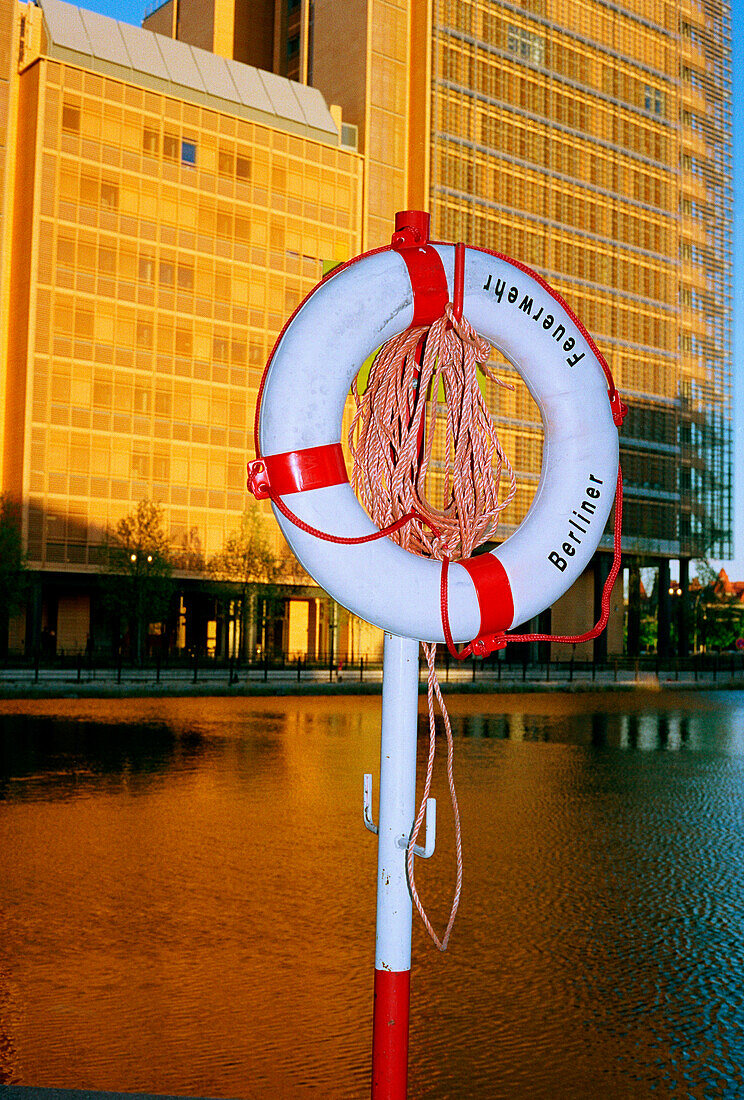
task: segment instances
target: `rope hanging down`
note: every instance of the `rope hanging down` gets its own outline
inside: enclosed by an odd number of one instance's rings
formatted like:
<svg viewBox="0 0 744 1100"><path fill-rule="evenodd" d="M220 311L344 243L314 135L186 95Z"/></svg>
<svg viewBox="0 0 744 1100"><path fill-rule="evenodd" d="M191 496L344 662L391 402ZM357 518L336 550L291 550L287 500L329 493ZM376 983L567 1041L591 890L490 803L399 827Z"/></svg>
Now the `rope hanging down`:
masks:
<svg viewBox="0 0 744 1100"><path fill-rule="evenodd" d="M347 438L354 462L351 482L375 523L386 530L405 549L422 556L440 558L444 586L449 558L469 558L476 547L493 536L501 513L515 497L516 481L513 469L500 444L492 418L481 392L478 371L497 385L511 389L486 366L492 346L477 333L451 302L441 317L429 327L415 327L393 338L380 350L373 363L364 395L360 396L355 383L352 390L357 409ZM458 908L462 884L462 839L453 768L454 748L450 721L435 671L436 644L423 644L428 670L429 752L424 790L409 843L407 867L412 899L432 940L441 951L446 950ZM447 772L455 826L456 854L456 886L445 934L439 939L420 899L415 881L414 849L431 789L436 744L435 727L435 700L443 717L447 744ZM441 507L434 506L426 492L440 419L444 419ZM498 499L502 473L509 479L504 499ZM405 516L412 519L404 528L398 525ZM444 395L444 417L438 398ZM444 603L443 621L449 630Z"/></svg>

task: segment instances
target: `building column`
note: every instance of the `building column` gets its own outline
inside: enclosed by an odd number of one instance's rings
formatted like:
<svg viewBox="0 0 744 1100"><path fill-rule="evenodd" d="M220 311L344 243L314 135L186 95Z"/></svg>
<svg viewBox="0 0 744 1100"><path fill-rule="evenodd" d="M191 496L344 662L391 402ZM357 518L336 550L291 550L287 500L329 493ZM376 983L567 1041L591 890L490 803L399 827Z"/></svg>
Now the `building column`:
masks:
<svg viewBox="0 0 744 1100"><path fill-rule="evenodd" d="M42 615L42 603L41 578L39 574L32 574L29 580L26 610L26 655L34 655L39 652L41 641Z"/></svg>
<svg viewBox="0 0 744 1100"><path fill-rule="evenodd" d="M690 612L689 585L689 559L679 559L679 580L681 591L678 613L678 656L687 657L690 652L690 642L689 637L691 617Z"/></svg>
<svg viewBox="0 0 744 1100"><path fill-rule="evenodd" d="M594 584L594 623L598 622L602 613L602 597L606 581L610 571L611 557L607 554L601 553L595 555L593 564ZM607 627L599 636L593 640L593 658L595 663L606 663L608 650L607 635Z"/></svg>
<svg viewBox="0 0 744 1100"><path fill-rule="evenodd" d="M629 580L629 587L627 617L627 655L631 657L639 657L640 645L640 626L641 612L640 589L641 585L640 576L640 565L635 562L628 566Z"/></svg>
<svg viewBox="0 0 744 1100"><path fill-rule="evenodd" d="M669 559L661 558L658 564L657 587L657 653L660 659L667 660L670 656L670 598L669 594L670 582L670 566Z"/></svg>

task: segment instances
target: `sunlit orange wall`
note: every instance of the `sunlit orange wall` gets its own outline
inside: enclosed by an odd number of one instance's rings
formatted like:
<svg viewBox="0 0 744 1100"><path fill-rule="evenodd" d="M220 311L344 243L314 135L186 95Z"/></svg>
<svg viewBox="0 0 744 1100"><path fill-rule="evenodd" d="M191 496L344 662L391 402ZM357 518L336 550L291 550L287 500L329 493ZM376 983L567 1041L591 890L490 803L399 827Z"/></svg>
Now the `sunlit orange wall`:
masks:
<svg viewBox="0 0 744 1100"><path fill-rule="evenodd" d="M174 547L196 547L206 556L217 551L245 508L245 461L252 453L252 423L256 389L269 349L288 314L320 277L322 259L344 258L360 250L361 163L357 154L43 58L20 77L29 134L38 120L38 150L30 137L17 147L21 172L38 184L18 192L15 272L19 295L26 286L30 323L25 403L23 397L23 310L19 307L13 354L17 423L27 434L22 480L30 560L36 564L79 569L97 565L104 533L145 496L162 501ZM12 433L12 469L19 477L20 438ZM37 253L19 233L33 231Z"/></svg>

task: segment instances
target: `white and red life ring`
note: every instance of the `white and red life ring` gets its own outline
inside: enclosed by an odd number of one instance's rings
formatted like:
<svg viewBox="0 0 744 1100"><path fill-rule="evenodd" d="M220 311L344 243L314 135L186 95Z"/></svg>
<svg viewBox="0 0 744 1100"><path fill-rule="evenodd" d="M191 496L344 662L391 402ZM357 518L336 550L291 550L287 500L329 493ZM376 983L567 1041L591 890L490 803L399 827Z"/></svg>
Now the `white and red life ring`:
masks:
<svg viewBox="0 0 744 1100"><path fill-rule="evenodd" d="M613 502L618 472L617 392L596 346L568 307L537 275L516 262L483 250L465 248L462 314L516 367L540 409L544 430L542 472L532 504L519 529L494 550L449 566L448 613L452 637L458 642L495 634L526 622L554 603L584 571L600 542ZM431 323L453 297L455 246L423 243L415 247L401 235L402 247L379 250L351 261L315 288L290 320L273 351L262 383L257 438L258 462L251 464L255 495L282 497L291 511L307 525L340 537L362 537L378 531L349 485L340 443L343 408L360 365L386 341L414 324ZM321 587L353 613L395 635L439 643L445 640L440 601L441 562L413 555L385 537L361 546L322 541L295 525L274 507L275 516L296 557Z"/></svg>

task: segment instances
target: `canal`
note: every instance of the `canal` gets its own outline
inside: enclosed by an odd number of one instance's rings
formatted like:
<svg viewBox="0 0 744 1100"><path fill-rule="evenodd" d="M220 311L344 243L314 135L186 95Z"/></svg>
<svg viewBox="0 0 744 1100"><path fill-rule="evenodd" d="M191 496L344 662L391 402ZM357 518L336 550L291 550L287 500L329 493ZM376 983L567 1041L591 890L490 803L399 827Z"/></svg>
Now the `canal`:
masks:
<svg viewBox="0 0 744 1100"><path fill-rule="evenodd" d="M0 701L0 1083L249 1098L357 1098L368 1093L376 863L375 840L362 823L362 775L379 767L379 698ZM656 694L451 696L465 856L465 888L449 951L440 956L416 919L414 928L410 1097L533 1100L659 1097L742 1097L744 1085L744 693ZM438 836L434 859L417 863L417 883L437 927L446 921L454 880L452 822L443 767L437 774ZM426 726L421 718L418 763L425 762Z"/></svg>

